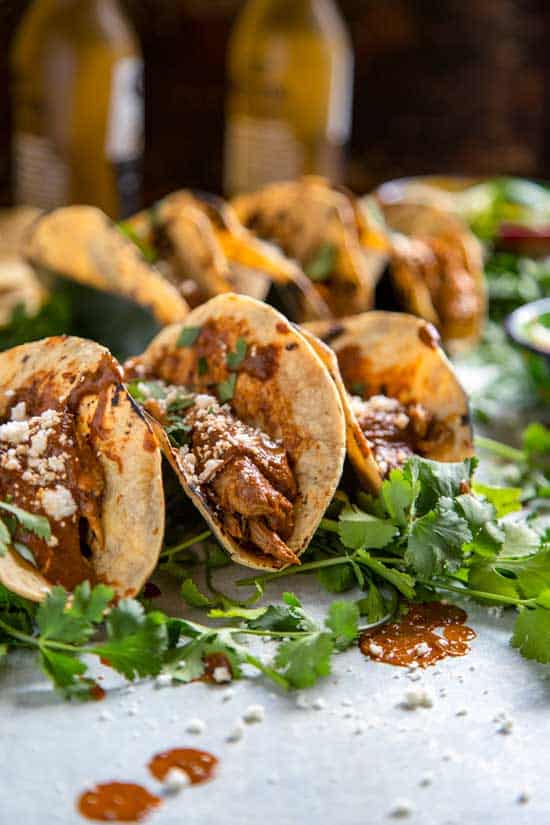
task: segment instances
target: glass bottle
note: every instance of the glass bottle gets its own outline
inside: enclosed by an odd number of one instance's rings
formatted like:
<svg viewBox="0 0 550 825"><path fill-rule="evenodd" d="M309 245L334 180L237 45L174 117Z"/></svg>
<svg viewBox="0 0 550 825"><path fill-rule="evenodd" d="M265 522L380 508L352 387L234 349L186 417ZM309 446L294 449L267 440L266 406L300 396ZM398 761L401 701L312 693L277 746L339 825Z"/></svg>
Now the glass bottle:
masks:
<svg viewBox="0 0 550 825"><path fill-rule="evenodd" d="M254 189L272 181L291 179L303 174L321 174L335 183L341 181L344 150L350 134L353 73L353 56L348 34L343 21L333 0L248 0L236 23L230 39L228 60L229 86L226 115L227 120L224 176L225 188L229 195Z"/></svg>
<svg viewBox="0 0 550 825"><path fill-rule="evenodd" d="M14 82L14 126L13 153L16 202L48 209L71 203L86 203L98 206L114 218L130 214L139 208L143 146L143 63L136 37L116 0L35 0L24 18L15 38L11 57Z"/></svg>

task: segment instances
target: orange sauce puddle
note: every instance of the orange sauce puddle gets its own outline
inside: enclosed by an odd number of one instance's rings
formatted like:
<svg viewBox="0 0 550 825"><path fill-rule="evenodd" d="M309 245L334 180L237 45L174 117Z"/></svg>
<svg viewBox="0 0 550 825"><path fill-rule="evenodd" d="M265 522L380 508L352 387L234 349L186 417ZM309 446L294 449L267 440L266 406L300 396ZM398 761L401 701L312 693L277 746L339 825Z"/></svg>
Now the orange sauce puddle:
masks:
<svg viewBox="0 0 550 825"><path fill-rule="evenodd" d="M142 786L130 783L112 782L97 785L92 789L83 793L79 798L78 807L80 814L89 819L100 821L133 822L142 820L157 807L161 804L161 799L151 794Z"/></svg>
<svg viewBox="0 0 550 825"><path fill-rule="evenodd" d="M464 624L468 615L461 608L439 602L430 602L421 604L408 604L408 612L401 621L386 624L362 634L359 643L360 648L364 655L374 660L397 666L406 667L413 665L424 668L450 656L456 657L466 655L470 649L469 642L476 637L476 632Z"/></svg>
<svg viewBox="0 0 550 825"><path fill-rule="evenodd" d="M173 767L185 771L189 777L191 784L198 784L208 781L213 777L218 762L218 758L207 752L188 748L177 748L156 754L148 764L149 769L155 778L162 781Z"/></svg>

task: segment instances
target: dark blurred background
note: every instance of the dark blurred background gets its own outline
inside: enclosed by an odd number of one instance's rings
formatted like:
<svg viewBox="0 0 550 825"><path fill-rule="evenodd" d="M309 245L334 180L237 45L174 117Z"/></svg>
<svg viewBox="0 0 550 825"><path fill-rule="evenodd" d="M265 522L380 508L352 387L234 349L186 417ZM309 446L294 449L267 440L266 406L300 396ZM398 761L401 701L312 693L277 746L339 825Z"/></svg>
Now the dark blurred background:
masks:
<svg viewBox="0 0 550 825"><path fill-rule="evenodd" d="M549 56L550 4L545 0L375 0L339 0L353 40L356 61L353 132L347 172L348 184L358 191L365 191L381 180L401 175L443 171L487 175L505 172L542 178L550 176L550 149L544 135L550 130ZM140 36L146 67L146 119L145 198L148 202L183 184L217 191L221 190L226 46L233 21L242 4L241 0L125 0L124 4ZM10 89L7 53L15 27L29 4L23 0L0 0L0 183L0 203L10 204Z"/></svg>

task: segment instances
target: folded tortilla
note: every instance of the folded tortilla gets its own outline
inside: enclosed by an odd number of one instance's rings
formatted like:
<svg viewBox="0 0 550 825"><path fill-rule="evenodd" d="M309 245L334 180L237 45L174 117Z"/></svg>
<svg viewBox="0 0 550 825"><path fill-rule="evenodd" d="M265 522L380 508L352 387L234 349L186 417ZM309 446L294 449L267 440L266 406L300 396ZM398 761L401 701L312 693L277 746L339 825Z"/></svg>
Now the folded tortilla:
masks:
<svg viewBox="0 0 550 825"><path fill-rule="evenodd" d="M39 536L19 523L6 553L0 557L0 582L12 591L28 599L39 601L58 583L70 591L83 580L111 585L120 598L137 594L156 565L163 540L164 508L160 452L149 424L122 384L122 369L105 348L83 339L63 335L20 346L0 353L0 500L48 520L50 536ZM10 515L1 509L0 515L4 521Z"/></svg>
<svg viewBox="0 0 550 825"><path fill-rule="evenodd" d="M302 331L329 371L340 394L346 417L348 455L363 486L376 493L393 467L399 467L414 453L438 461L459 461L473 455L473 437L467 396L460 384L452 366L439 345L439 336L434 327L423 320L407 314L374 311L329 324L323 322L308 324Z"/></svg>
<svg viewBox="0 0 550 825"><path fill-rule="evenodd" d="M191 312L184 325L174 325L163 330L145 351L126 366L130 389L153 417L156 436L186 492L236 562L254 568L271 570L299 562L339 483L345 454L345 424L341 401L326 368L302 335L276 310L249 297L226 293L213 299Z"/></svg>

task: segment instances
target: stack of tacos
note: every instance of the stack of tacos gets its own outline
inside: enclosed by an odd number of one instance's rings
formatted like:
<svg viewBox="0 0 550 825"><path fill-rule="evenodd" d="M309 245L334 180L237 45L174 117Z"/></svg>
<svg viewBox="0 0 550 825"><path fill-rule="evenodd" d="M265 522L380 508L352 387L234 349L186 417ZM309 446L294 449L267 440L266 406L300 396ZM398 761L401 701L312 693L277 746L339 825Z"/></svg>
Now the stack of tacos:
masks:
<svg viewBox="0 0 550 825"><path fill-rule="evenodd" d="M17 347L0 354L0 504L2 511L0 569L0 582L17 594L39 602L55 584L70 590L83 581L107 583L121 597L137 594L157 563L163 537L164 509L160 453L150 427L122 384L122 370L106 349L93 342L73 337L55 337ZM10 517L13 522L11 531L5 526Z"/></svg>

